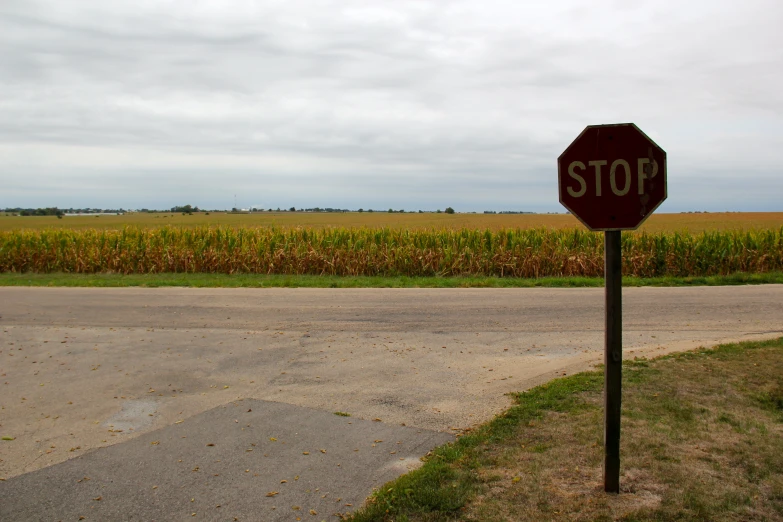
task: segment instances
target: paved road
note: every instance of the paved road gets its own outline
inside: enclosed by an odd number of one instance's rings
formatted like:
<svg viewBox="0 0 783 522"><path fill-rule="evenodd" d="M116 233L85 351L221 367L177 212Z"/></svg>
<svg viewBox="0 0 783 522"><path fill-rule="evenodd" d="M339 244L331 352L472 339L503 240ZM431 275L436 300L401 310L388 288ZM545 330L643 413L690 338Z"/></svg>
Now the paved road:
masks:
<svg viewBox="0 0 783 522"><path fill-rule="evenodd" d="M103 462L119 461L149 448L157 434L206 429L213 416L242 400L258 399L255 409L286 408L286 428L295 434L323 424L322 416L342 422L336 434L368 441L380 427L402 429L393 435L410 450L403 457L388 455L362 467L382 477L395 458L412 466L410 448L423 452L462 429L489 419L511 403L505 394L600 363L603 337L603 290L593 289L120 289L0 288L0 435L16 437L0 444L0 499L12 488L33 487L46 476L60 477ZM631 288L623 290L626 357L644 356L735 340L783 336L783 285L700 288ZM275 424L268 416L249 422L259 440L268 440ZM195 445L182 450L195 457L207 447ZM360 486L351 493L354 502L365 494ZM333 416L337 411L351 413L351 418ZM237 514L248 507L235 504Z"/></svg>

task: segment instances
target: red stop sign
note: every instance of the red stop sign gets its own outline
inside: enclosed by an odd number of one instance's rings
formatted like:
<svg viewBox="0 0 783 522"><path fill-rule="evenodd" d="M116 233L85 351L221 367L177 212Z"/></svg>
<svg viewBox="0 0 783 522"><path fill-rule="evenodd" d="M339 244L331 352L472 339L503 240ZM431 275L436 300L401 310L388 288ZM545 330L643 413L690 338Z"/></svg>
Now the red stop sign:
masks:
<svg viewBox="0 0 783 522"><path fill-rule="evenodd" d="M633 123L598 125L588 126L558 158L559 201L589 228L596 231L635 229L667 198L666 153Z"/></svg>

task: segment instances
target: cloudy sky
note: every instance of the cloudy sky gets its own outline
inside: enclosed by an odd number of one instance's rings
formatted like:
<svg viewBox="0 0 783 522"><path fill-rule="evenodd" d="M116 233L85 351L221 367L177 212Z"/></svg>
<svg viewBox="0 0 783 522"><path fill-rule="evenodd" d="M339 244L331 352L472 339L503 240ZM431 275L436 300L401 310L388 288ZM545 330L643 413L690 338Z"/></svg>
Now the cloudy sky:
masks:
<svg viewBox="0 0 783 522"><path fill-rule="evenodd" d="M587 124L633 121L668 152L669 198L658 212L693 210L783 211L783 3L779 0L472 0L468 1L140 0L0 0L0 208L22 206L165 208L184 203L217 209L238 206L426 209L563 211L557 196L556 158Z"/></svg>

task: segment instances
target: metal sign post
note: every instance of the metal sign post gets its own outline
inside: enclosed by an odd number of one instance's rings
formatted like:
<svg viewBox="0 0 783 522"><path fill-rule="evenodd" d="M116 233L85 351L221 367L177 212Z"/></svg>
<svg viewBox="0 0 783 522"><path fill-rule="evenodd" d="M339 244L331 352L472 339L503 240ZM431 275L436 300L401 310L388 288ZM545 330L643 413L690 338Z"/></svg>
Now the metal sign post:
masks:
<svg viewBox="0 0 783 522"><path fill-rule="evenodd" d="M622 355L622 269L621 230L635 230L667 197L666 153L632 123L587 126L558 159L559 201L591 231L605 231L605 345L604 488L606 492L619 493Z"/></svg>
<svg viewBox="0 0 783 522"><path fill-rule="evenodd" d="M605 410L604 425L604 446L605 450L604 469L604 488L606 492L619 493L621 402L622 357L622 272L621 231L605 231L605 344L604 363L605 388L604 401Z"/></svg>

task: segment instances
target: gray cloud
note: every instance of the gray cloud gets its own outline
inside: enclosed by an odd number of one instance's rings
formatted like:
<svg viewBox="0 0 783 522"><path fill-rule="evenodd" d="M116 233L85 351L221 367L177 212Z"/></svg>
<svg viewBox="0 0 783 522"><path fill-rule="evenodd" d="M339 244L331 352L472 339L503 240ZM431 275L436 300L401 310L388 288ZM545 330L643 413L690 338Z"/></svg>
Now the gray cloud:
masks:
<svg viewBox="0 0 783 522"><path fill-rule="evenodd" d="M783 145L783 42L776 25L783 17L783 5L775 1L640 1L470 2L260 1L133 2L5 0L0 11L0 206L91 206L166 207L187 202L205 207L231 207L235 192L248 205L422 208L562 210L557 201L555 159L586 124L633 120L668 151L670 162L670 199L660 210L783 210L770 192L781 191L777 153Z"/></svg>

